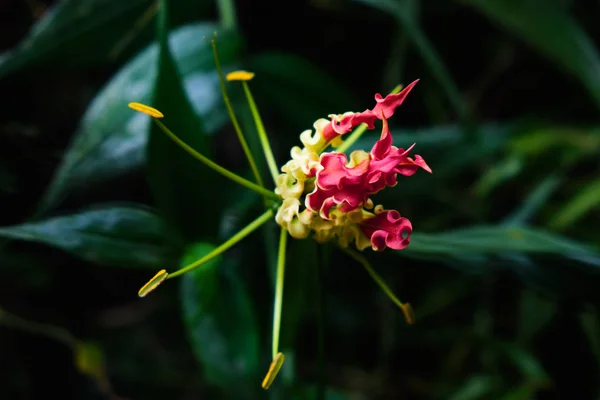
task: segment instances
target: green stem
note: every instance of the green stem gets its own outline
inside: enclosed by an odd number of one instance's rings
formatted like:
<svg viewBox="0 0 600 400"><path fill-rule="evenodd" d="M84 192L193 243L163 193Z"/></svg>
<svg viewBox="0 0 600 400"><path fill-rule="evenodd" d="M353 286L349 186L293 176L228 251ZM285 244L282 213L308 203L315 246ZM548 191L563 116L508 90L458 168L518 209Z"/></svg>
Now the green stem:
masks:
<svg viewBox="0 0 600 400"><path fill-rule="evenodd" d="M403 303L396 297L392 291L383 280L375 271L371 266L367 259L362 255L353 250L346 248L340 247L343 251L351 257L362 265L367 271L372 278L378 285L381 289L403 312L407 323L412 324L414 321L414 314L411 306L407 303Z"/></svg>
<svg viewBox="0 0 600 400"><path fill-rule="evenodd" d="M316 268L316 272L317 316L317 346L318 368L317 395L316 400L325 400L326 396L325 373L325 271L326 261L324 253L324 246L318 246L318 251L319 257Z"/></svg>
<svg viewBox="0 0 600 400"><path fill-rule="evenodd" d="M221 25L224 30L235 30L237 27L237 19L236 14L235 5L233 0L218 0L217 3L218 10L220 17Z"/></svg>
<svg viewBox="0 0 600 400"><path fill-rule="evenodd" d="M222 95L230 118L233 124L236 133L250 166L257 183L262 187L265 186L256 163L253 157L249 147L242 132L240 125L234 112L228 95L224 78L219 59L216 43L216 32L211 43L213 51L215 63L219 78Z"/></svg>
<svg viewBox="0 0 600 400"><path fill-rule="evenodd" d="M159 120L153 117L154 122L161 128L161 130L165 133L176 143L191 155L209 167L217 172L239 184L264 196L275 200L279 200L279 196L272 192L222 167L203 155L199 153L190 146L180 139Z"/></svg>
<svg viewBox="0 0 600 400"><path fill-rule="evenodd" d="M243 86L256 126L261 144L269 169L275 183L275 181L279 174L276 162L261 118L248 85L246 81L243 81Z"/></svg>
<svg viewBox="0 0 600 400"><path fill-rule="evenodd" d="M339 147L334 150L338 152L344 153L360 138L367 128L367 124L362 124L358 127L357 127ZM400 92L403 86L399 85L394 88L390 94L396 94Z"/></svg>
<svg viewBox="0 0 600 400"><path fill-rule="evenodd" d="M268 221L273 217L274 211L269 209L256 219L224 243L208 254L189 265L174 272L169 274L167 279L170 279L179 276L196 268L218 256L236 244Z"/></svg>
<svg viewBox="0 0 600 400"><path fill-rule="evenodd" d="M281 321L283 297L285 270L286 248L288 234L285 229L281 228L279 244L279 249L277 267L277 274L274 309L273 320L272 349L273 360L279 352L279 342Z"/></svg>
<svg viewBox="0 0 600 400"><path fill-rule="evenodd" d="M0 325L6 326L30 333L39 335L54 339L72 348L77 341L72 334L63 328L47 324L37 322L29 321L0 309Z"/></svg>

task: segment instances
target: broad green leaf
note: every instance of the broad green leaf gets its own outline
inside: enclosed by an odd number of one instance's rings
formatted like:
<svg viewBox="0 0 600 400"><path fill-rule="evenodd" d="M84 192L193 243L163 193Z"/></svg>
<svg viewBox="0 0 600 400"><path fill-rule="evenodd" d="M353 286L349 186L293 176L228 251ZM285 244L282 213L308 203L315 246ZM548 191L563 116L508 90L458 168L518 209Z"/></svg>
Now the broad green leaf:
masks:
<svg viewBox="0 0 600 400"><path fill-rule="evenodd" d="M563 229L575 223L595 208L600 207L600 180L596 180L588 183L579 191L573 195L571 199L561 206L560 211L551 219L550 226L555 229Z"/></svg>
<svg viewBox="0 0 600 400"><path fill-rule="evenodd" d="M266 52L254 56L246 62L245 68L257 74L250 85L260 110L264 110L279 114L288 121L302 129L312 129L313 122L330 114L336 114L351 110L357 110L360 103L355 95L332 76L307 60L292 54L273 52ZM296 138L302 131L288 133Z"/></svg>
<svg viewBox="0 0 600 400"><path fill-rule="evenodd" d="M217 228L218 213L208 211L217 204L221 204L216 186L225 179L188 154L159 128L156 124L152 124L147 148L148 170L148 177L155 201L170 223L188 240L197 240L202 232L213 231ZM169 0L162 0L157 21L159 44L158 75L152 97L152 106L160 110L165 116L161 121L183 141L204 156L211 158L211 150L201 122L196 114L184 89L181 75L174 61L168 40L169 19L168 8Z"/></svg>
<svg viewBox="0 0 600 400"><path fill-rule="evenodd" d="M50 186L41 203L41 212L55 206L68 193L140 168L145 162L144 150L147 145L151 119L128 108L127 104L132 101L150 104L153 89L157 76L158 44L153 44L138 54L118 72L96 96L80 122L78 129ZM195 110L201 117L204 131L213 133L229 120L222 101L211 49L205 38L210 38L217 25L203 23L184 26L172 32L169 39L172 52L179 71L183 78L186 90ZM219 35L219 47L222 63L229 66L239 49L239 37L225 33ZM193 134L200 132L175 132Z"/></svg>
<svg viewBox="0 0 600 400"><path fill-rule="evenodd" d="M462 0L475 7L493 21L503 26L526 42L543 55L576 77L589 92L596 104L600 109L600 57L594 43L581 27L572 17L566 9L557 0Z"/></svg>
<svg viewBox="0 0 600 400"><path fill-rule="evenodd" d="M51 61L61 61L73 64L107 60L112 49L131 28L136 20L152 5L152 0L133 0L127 1L105 0L64 0L48 10L45 14L33 27L25 39L15 48L0 55L0 78L21 69L37 64L42 64Z"/></svg>
<svg viewBox="0 0 600 400"><path fill-rule="evenodd" d="M151 39L152 27L152 20L156 12L156 2L152 0L61 0L48 10L32 28L28 34L16 47L0 55L0 78L23 69L51 65L56 65L69 68L76 66L91 65L113 62L128 55L130 49L137 48ZM198 18L205 16L210 9L210 3L202 0L184 1L177 9L177 21L190 21L192 16Z"/></svg>
<svg viewBox="0 0 600 400"><path fill-rule="evenodd" d="M201 365L206 381L219 386L231 393L237 393L239 398L247 398L249 393L260 387L259 341L258 328L253 302L243 281L236 272L236 268L242 265L236 260L227 255L218 258L184 275L181 284L181 299L184 321L194 354ZM198 243L190 247L185 254L181 266L186 265L211 252L216 247L206 243Z"/></svg>
<svg viewBox="0 0 600 400"><path fill-rule="evenodd" d="M58 248L90 262L123 267L145 267L152 268L165 267L177 252L167 240L165 227L161 218L144 208L129 206L100 206L95 208L84 210L74 214L53 217L35 222L0 228L0 237L12 239L37 242Z"/></svg>
<svg viewBox="0 0 600 400"><path fill-rule="evenodd" d="M442 59L420 26L415 12L417 4L415 0L358 0L361 2L368 5L390 14L404 31L420 54L430 70L431 74L436 78L444 90L450 102L462 120L468 119L468 111L456 84L453 80Z"/></svg>
<svg viewBox="0 0 600 400"><path fill-rule="evenodd" d="M552 234L542 230L523 227L491 226L480 226L460 229L448 232L434 234L416 233L411 236L411 242L409 246L397 254L409 256L449 256L473 253L490 254L500 254L514 252L546 254L558 255L589 263L595 266L600 266L600 256L595 248L582 244L559 235Z"/></svg>

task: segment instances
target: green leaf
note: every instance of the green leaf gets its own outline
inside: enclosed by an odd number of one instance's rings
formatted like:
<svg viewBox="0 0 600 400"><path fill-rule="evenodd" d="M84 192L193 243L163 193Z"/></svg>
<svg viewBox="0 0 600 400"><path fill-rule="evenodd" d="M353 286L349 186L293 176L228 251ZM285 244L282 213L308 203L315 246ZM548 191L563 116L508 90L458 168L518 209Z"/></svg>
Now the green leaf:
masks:
<svg viewBox="0 0 600 400"><path fill-rule="evenodd" d="M562 177L555 173L543 179L521 203L519 207L505 219L505 224L512 225L524 224L543 206L562 182Z"/></svg>
<svg viewBox="0 0 600 400"><path fill-rule="evenodd" d="M19 70L50 65L55 65L68 68L109 63L128 57L131 49L136 49L152 39L152 24L150 23L156 12L156 2L152 0L64 0L51 7L33 27L28 34L15 48L0 54L0 79ZM179 23L205 17L211 9L211 3L201 0L180 2L176 10L175 20Z"/></svg>
<svg viewBox="0 0 600 400"><path fill-rule="evenodd" d="M185 325L194 354L201 365L206 381L219 386L232 393L244 394L241 398L248 398L248 388L260 388L259 339L257 322L252 300L244 283L234 269L239 265L232 257L218 257L183 276L181 286L181 300ZM182 267L211 252L216 247L206 243L199 243L189 247L182 261Z"/></svg>
<svg viewBox="0 0 600 400"><path fill-rule="evenodd" d="M255 56L248 60L244 67L257 74L251 83L251 88L261 109L272 108L275 112L284 116L287 120L296 125L309 128L314 121L331 113L340 113L346 110L357 109L360 104L356 96L333 77L312 63L296 55L276 52L266 52ZM300 133L294 131L292 136L296 136Z"/></svg>
<svg viewBox="0 0 600 400"><path fill-rule="evenodd" d="M176 253L174 247L167 242L165 227L161 218L144 208L129 206L110 206L106 205L69 215L53 217L35 222L14 226L0 228L0 237L37 242L58 248L88 261L106 265L133 267L164 268Z"/></svg>
<svg viewBox="0 0 600 400"><path fill-rule="evenodd" d="M549 322L555 315L557 311L556 303L548 299L542 297L531 291L524 291L520 299L519 316L520 320L518 324L518 338L521 343L530 344L536 334L540 332Z"/></svg>
<svg viewBox="0 0 600 400"><path fill-rule="evenodd" d="M223 178L189 155L160 129L156 124L152 124L147 150L148 166L148 177L155 201L170 223L188 240L197 240L203 231L208 232L216 230L218 217L218 213L208 211L216 204L220 204L219 197L220 191L214 189ZM184 89L181 76L173 59L167 36L169 27L168 0L163 0L161 4L157 22L159 42L158 76L153 94L152 106L160 110L166 116L161 121L183 141L200 153L211 159L211 151L201 123L196 114Z"/></svg>
<svg viewBox="0 0 600 400"><path fill-rule="evenodd" d="M157 75L158 45L153 44L138 54L115 75L97 95L82 118L77 131L40 205L41 212L53 207L68 193L140 168L145 162L144 150L147 144L151 120L147 117L128 108L127 104L132 101L149 104ZM187 92L197 114L201 116L204 132L213 133L229 120L221 98L218 80L215 70L211 48L204 38L209 37L217 29L216 25L203 23L181 27L170 34L170 44L176 64L184 81ZM238 51L240 43L237 36L224 33L219 36L219 48L223 65L230 65ZM166 123L175 115L167 114ZM179 153L177 158L185 156ZM186 132L192 134L199 132Z"/></svg>
<svg viewBox="0 0 600 400"><path fill-rule="evenodd" d="M596 267L600 266L600 256L595 248L582 244L559 235L552 234L538 229L522 227L494 226L477 226L436 234L416 233L411 236L411 242L409 246L398 254L408 256L441 256L462 255L470 253L491 254L500 254L514 252L546 254L552 254L587 262Z"/></svg>
<svg viewBox="0 0 600 400"><path fill-rule="evenodd" d="M523 158L517 155L512 155L501 161L496 163L483 174L476 183L474 188L477 195L483 197L487 195L496 187L506 181L518 175L524 169L524 162Z"/></svg>
<svg viewBox="0 0 600 400"><path fill-rule="evenodd" d="M70 65L95 62L108 60L110 52L123 36L129 31L135 22L152 4L152 0L132 0L128 1L106 0L64 0L48 10L16 48L0 55L0 78L20 69L53 61L59 61Z"/></svg>
<svg viewBox="0 0 600 400"><path fill-rule="evenodd" d="M501 386L501 383L498 378L486 375L476 375L469 378L459 389L456 393L449 398L452 400L477 400L485 398Z"/></svg>
<svg viewBox="0 0 600 400"><path fill-rule="evenodd" d="M593 42L567 11L555 0L462 0L475 7L489 18L511 31L530 45L541 54L547 57L577 78L588 91L600 109L600 58Z"/></svg>
<svg viewBox="0 0 600 400"><path fill-rule="evenodd" d="M571 199L561 206L560 211L551 219L550 226L555 229L563 229L573 224L579 220L592 210L600 205L600 180L596 180L587 184L579 191L571 197Z"/></svg>
<svg viewBox="0 0 600 400"><path fill-rule="evenodd" d="M600 277L600 255L596 248L542 230L517 226L476 226L435 234L414 233L411 237L411 243L407 248L396 254L407 257L428 260L433 260L450 265L468 274L482 274L490 268L502 267L510 269L527 285L543 291L547 296L573 298L585 301L598 301L597 287Z"/></svg>

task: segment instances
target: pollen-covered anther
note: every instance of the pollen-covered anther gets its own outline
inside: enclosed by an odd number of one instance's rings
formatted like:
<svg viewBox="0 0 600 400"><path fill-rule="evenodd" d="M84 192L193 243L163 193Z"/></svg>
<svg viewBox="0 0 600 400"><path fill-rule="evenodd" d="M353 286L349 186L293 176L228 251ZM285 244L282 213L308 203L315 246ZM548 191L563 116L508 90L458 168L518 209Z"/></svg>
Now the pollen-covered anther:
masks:
<svg viewBox="0 0 600 400"><path fill-rule="evenodd" d="M156 109L152 107L145 105L141 103L134 102L130 102L128 105L130 108L134 110L145 114L150 116L154 118L158 118L159 119L164 117L163 113Z"/></svg>
<svg viewBox="0 0 600 400"><path fill-rule="evenodd" d="M253 73L248 71L238 70L240 71L235 71L231 72L226 75L226 80L229 81L248 81L252 79L256 75Z"/></svg>

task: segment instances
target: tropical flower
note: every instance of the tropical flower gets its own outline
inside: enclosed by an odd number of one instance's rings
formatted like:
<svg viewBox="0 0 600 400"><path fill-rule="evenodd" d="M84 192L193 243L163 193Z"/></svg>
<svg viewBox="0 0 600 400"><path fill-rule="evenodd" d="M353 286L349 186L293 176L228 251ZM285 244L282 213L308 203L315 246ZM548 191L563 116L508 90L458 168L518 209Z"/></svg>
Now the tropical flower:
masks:
<svg viewBox="0 0 600 400"><path fill-rule="evenodd" d="M166 280L183 274L213 259L273 218L281 226L273 324L272 354L273 360L263 384L264 389L269 387L283 364L284 356L278 349L282 306L286 248L288 236L302 240L310 235L319 243L334 241L345 252L363 265L369 274L394 303L403 310L407 322L412 323L415 317L409 304L400 302L363 256L352 249L351 245L362 251L369 247L376 251L405 249L409 244L412 227L411 222L394 209L386 209L381 205L375 205L371 197L387 187L394 187L399 183L398 176L405 177L411 176L421 169L431 173L431 169L420 155L409 156L415 144L406 149L395 146L387 123L419 80L414 81L401 91L395 91L385 97L375 94L375 107L361 112L349 112L320 119L313 124L314 129L302 132L299 137L303 147L296 146L291 149L291 160L278 169L265 130L247 83L255 74L245 71L236 71L227 75L227 80L241 81L256 124L258 134L275 187L274 192L266 188L231 107L218 60L214 39L213 48L225 103L254 176L254 183L222 167L196 151L181 140L162 123L163 114L154 108L138 103L129 103L130 108L151 116L156 124L174 141L190 154L209 167L235 182L262 195L265 201L266 211L247 226L213 251L191 264L172 273L162 270L140 289L139 296L144 297ZM345 152L366 129L374 129L377 120L383 121L381 135L369 151L355 150L347 156Z"/></svg>
<svg viewBox="0 0 600 400"><path fill-rule="evenodd" d="M393 146L387 120L402 103L417 82L416 80L399 93L387 95L384 99L380 94L375 95L376 104L374 108L360 113L347 113L340 115L329 115L330 119L320 119L313 124L314 131L308 130L299 135L304 148L294 147L291 151L291 159L281 169L282 173L277 177L275 193L281 196L282 201L275 220L295 238L302 239L313 233L314 238L319 242L337 239L341 246L346 247L353 242L360 251L370 246L378 252L388 247L395 250L402 250L409 244L412 227L410 221L394 210L385 210L382 205L375 206L370 197L385 188L397 186L397 175L411 176L420 168L432 172L421 156L409 157L412 146L406 150ZM381 136L369 152L357 149L347 157L344 153L336 151L324 152L331 144L334 148L342 145L341 137L362 123L372 130L376 119L381 119L383 123Z"/></svg>

